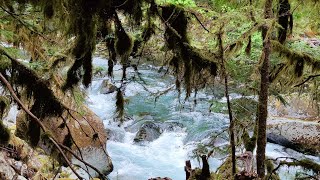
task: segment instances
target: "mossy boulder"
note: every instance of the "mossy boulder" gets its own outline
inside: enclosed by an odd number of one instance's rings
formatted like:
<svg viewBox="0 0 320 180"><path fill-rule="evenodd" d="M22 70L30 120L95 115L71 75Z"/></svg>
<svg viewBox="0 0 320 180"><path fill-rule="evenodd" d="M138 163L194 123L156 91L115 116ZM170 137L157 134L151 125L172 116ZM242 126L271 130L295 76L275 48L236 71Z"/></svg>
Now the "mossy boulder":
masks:
<svg viewBox="0 0 320 180"><path fill-rule="evenodd" d="M79 102L81 99L81 93L67 92L63 92L61 89L63 82L61 76L53 76L50 85L55 97L64 107L63 112L57 116L52 115L41 118L43 124L49 132L45 133L41 130L34 136L39 139L36 145L40 146L46 153L51 155L58 160L63 163L62 157L52 143L48 141L48 137L53 137L60 143L70 148L76 154L95 167L101 172L107 174L113 170L113 166L110 158L106 150L107 135L105 131L103 122L96 114L84 105L84 102ZM15 122L17 127L15 134L19 137L30 142L33 138L28 132L34 129L35 122L32 125L32 119L26 115L25 111L20 111ZM72 163L85 167L82 163L75 159L72 155L67 153L68 156ZM22 97L22 101L25 102L33 103L32 100ZM98 175L93 170L89 168L89 171L92 176Z"/></svg>
<svg viewBox="0 0 320 180"><path fill-rule="evenodd" d="M111 160L106 151L106 146L107 136L104 129L104 126L100 118L93 113L92 111L85 107L83 107L84 114L80 114L76 112L67 112L63 113L62 118L53 117L49 117L42 119L43 124L49 129L51 133L50 136L53 136L58 142L70 147L79 157L80 155L79 150L80 148L83 159L97 168L102 172L107 174L111 172L113 168ZM27 125L24 112L20 112L17 118L17 127L16 134L20 137L25 139L28 136L25 134L25 130L30 128ZM42 137L38 144L44 150L49 154L56 151L53 147L52 144L48 143L47 139ZM69 158L76 164L83 166L81 162L69 155ZM89 170L91 175L96 175L94 171ZM67 143L66 144L66 140L71 142ZM42 134L43 137L47 134ZM66 125L64 121L67 121Z"/></svg>

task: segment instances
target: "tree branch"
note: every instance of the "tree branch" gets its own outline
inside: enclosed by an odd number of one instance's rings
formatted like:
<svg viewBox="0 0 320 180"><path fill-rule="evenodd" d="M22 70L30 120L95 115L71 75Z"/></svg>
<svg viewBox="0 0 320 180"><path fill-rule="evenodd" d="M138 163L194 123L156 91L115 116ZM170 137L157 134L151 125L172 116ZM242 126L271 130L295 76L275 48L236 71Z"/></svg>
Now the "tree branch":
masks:
<svg viewBox="0 0 320 180"><path fill-rule="evenodd" d="M320 74L316 74L318 75L311 75L302 82L294 86L294 87L298 87L304 84L310 80L316 77L319 77L320 75Z"/></svg>
<svg viewBox="0 0 320 180"><path fill-rule="evenodd" d="M196 15L196 14L192 12L191 14L192 14L203 28L205 30L209 33L211 32L203 25L203 24Z"/></svg>

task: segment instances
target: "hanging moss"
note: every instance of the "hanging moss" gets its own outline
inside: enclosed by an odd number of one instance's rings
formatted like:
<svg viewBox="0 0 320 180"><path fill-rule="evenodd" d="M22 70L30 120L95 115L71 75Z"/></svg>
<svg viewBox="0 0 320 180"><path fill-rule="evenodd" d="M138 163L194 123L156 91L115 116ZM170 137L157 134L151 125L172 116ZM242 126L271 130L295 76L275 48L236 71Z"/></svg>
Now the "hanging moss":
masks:
<svg viewBox="0 0 320 180"><path fill-rule="evenodd" d="M292 16L290 13L290 4L288 0L280 0L279 3L278 20L278 22L281 26L278 31L278 40L282 45L285 41L287 36L287 34L289 23L289 18L291 15L291 20L290 24L291 26L290 28L292 32L292 26L293 22L292 20Z"/></svg>
<svg viewBox="0 0 320 180"><path fill-rule="evenodd" d="M312 57L311 55L301 52L294 51L281 44L277 41L271 41L274 53L275 52L279 52L280 56L285 57L287 60L285 67L292 67L294 76L292 77L296 78L301 77L303 74L304 67L307 66L311 67L312 71L316 72L320 71L320 59L317 59L317 57ZM282 68L284 70L289 68ZM276 74L281 74L280 72ZM273 77L274 79L277 77Z"/></svg>
<svg viewBox="0 0 320 180"><path fill-rule="evenodd" d="M45 18L51 19L54 15L54 8L52 4L52 1L48 1L44 7L44 14Z"/></svg>
<svg viewBox="0 0 320 180"><path fill-rule="evenodd" d="M247 151L253 152L254 148L255 150L256 144L256 140L257 138L255 134L251 139L247 131L245 130L242 135L243 142L246 150Z"/></svg>
<svg viewBox="0 0 320 180"><path fill-rule="evenodd" d="M26 88L26 93L29 98L34 97L34 103L31 108L31 112L32 112L41 119L42 118L48 116L56 116L61 115L65 108L55 96L51 89L49 87L49 82L42 79L34 72L17 61L12 61L13 68L12 75L15 80L14 81L15 84Z"/></svg>
<svg viewBox="0 0 320 180"><path fill-rule="evenodd" d="M33 99L33 103L30 110L34 115L41 119L45 117L52 116L58 116L62 114L65 108L55 96L50 88L49 82L42 79L34 72L23 65L19 62L14 60L12 62L12 77L14 85L24 87L25 89L25 93L27 98ZM28 123L28 129L26 129L28 138L33 146L37 145L40 138L40 127L37 122L32 119L28 114L26 118L28 120L27 125Z"/></svg>
<svg viewBox="0 0 320 180"><path fill-rule="evenodd" d="M212 77L216 76L217 67L216 63L212 60L206 57L195 48L190 46L187 34L188 19L184 10L180 7L173 5L169 5L162 7L162 16L163 20L166 24L165 37L166 42L166 46L175 53L175 58L170 62L175 66L173 66L176 71L176 84L178 88L180 85L180 74L183 74L183 84L186 91L186 99L190 96L191 92L199 86L202 88L205 87L204 84L207 84L208 78L206 81L203 74L208 74Z"/></svg>
<svg viewBox="0 0 320 180"><path fill-rule="evenodd" d="M182 37L176 37L178 36L174 33L170 27L166 27L165 34L166 44L168 48L172 50L173 49L177 48L178 45L179 47L179 43L188 42L187 33L187 26L188 22L187 18L183 9L174 5L170 5L162 7L162 16L165 22L166 22Z"/></svg>
<svg viewBox="0 0 320 180"><path fill-rule="evenodd" d="M251 43L252 45L252 40L251 36L249 36L249 40L247 45L245 51L248 56L250 56L251 50L251 45L252 47Z"/></svg>
<svg viewBox="0 0 320 180"><path fill-rule="evenodd" d="M92 78L92 55L95 48L96 42L97 27L98 21L97 14L104 14L101 12L109 7L108 3L101 0L94 0L90 1L84 0L77 1L73 0L67 2L65 7L70 7L71 10L68 18L71 22L68 22L69 26L68 32L76 37L75 44L73 48L72 53L74 55L75 61L71 68L69 69L66 82L62 90L67 90L72 88L76 85L82 80L82 84L87 88L91 82Z"/></svg>
<svg viewBox="0 0 320 180"><path fill-rule="evenodd" d="M92 79L92 73L93 69L92 60L92 51L88 52L85 56L83 60L83 70L84 68L83 83L82 83L87 89L91 83Z"/></svg>
<svg viewBox="0 0 320 180"><path fill-rule="evenodd" d="M65 137L63 141L63 145L67 146L67 147L71 148L73 144L73 141L71 133L69 132Z"/></svg>
<svg viewBox="0 0 320 180"><path fill-rule="evenodd" d="M301 77L303 73L304 67L304 63L306 63L302 60L298 60L296 63L294 71L296 77Z"/></svg>
<svg viewBox="0 0 320 180"><path fill-rule="evenodd" d="M10 132L8 128L6 127L5 126L2 121L1 119L0 122L0 144L3 145L7 145L10 139Z"/></svg>
<svg viewBox="0 0 320 180"><path fill-rule="evenodd" d="M133 47L131 55L134 57L134 56L138 55L138 52L141 47L142 44L147 42L151 37L151 36L155 34L155 25L148 17L148 23L144 27L141 36L140 36L137 38L135 38Z"/></svg>
<svg viewBox="0 0 320 180"><path fill-rule="evenodd" d="M27 137L27 140L29 140L31 146L36 147L38 144L40 140L41 130L39 125L36 121L31 118L28 117L28 124L27 135L26 133Z"/></svg>
<svg viewBox="0 0 320 180"><path fill-rule="evenodd" d="M120 56L124 56L130 54L132 50L133 44L132 38L126 33L121 24L116 25L119 26L116 31L115 49L118 55Z"/></svg>
<svg viewBox="0 0 320 180"><path fill-rule="evenodd" d="M113 21L109 20L106 21L105 19L108 18L106 19L110 18L109 15L111 13L107 13L107 15L106 15L104 13L100 16L101 20L100 18L99 30L103 39L108 50L109 57L108 60L108 73L107 71L108 76L112 77L114 64L118 61L116 60L117 54L115 48L115 43L114 30L111 28L112 24ZM104 16L108 16L106 17Z"/></svg>
<svg viewBox="0 0 320 180"><path fill-rule="evenodd" d="M140 25L141 19L142 21L143 14L142 10L143 0L116 0L118 1L113 1L113 5L116 9L121 11L130 16L132 20L137 24L135 25Z"/></svg>
<svg viewBox="0 0 320 180"><path fill-rule="evenodd" d="M119 123L123 123L124 119L124 99L121 89L120 91L120 87L117 91L116 100L116 109L117 119L121 122Z"/></svg>
<svg viewBox="0 0 320 180"><path fill-rule="evenodd" d="M129 57L132 51L133 46L133 42L132 38L128 35L122 26L121 22L118 17L119 16L115 15L115 24L116 28L115 33L116 37L115 44L115 49L117 53L121 58L121 62L123 69L123 74L122 79L126 79L126 69L129 65Z"/></svg>

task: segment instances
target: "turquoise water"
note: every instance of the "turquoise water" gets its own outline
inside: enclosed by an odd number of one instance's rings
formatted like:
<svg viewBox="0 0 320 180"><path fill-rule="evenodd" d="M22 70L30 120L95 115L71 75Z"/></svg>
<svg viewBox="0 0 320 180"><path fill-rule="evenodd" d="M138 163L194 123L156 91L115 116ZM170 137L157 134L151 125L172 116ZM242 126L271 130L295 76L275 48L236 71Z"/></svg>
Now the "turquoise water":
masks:
<svg viewBox="0 0 320 180"><path fill-rule="evenodd" d="M117 122L114 122L115 100L115 93L105 95L99 93L99 86L106 77L94 80L92 85L88 92L88 97L87 101L89 106L97 115L103 119L106 128L111 129L117 136L116 141L108 141L107 145L107 149L112 159L114 166L114 170L108 177L113 180L146 180L152 177L169 177L175 180L185 180L184 164L186 160L191 159L193 149L195 149L200 142L208 143L210 136L217 134L228 128L228 116L217 113L209 113L209 106L208 101L215 97L211 93L203 92L198 92L198 103L195 107L192 97L189 101L184 101L184 97L178 98L178 93L173 90L161 96L155 101L155 94L171 87L174 82L174 78L163 73L158 73L158 68L148 65L143 65L140 69L142 80L138 78L133 70L128 69L129 79L135 76L135 81L126 82L124 93L128 103L125 108L127 115L132 118L119 127ZM174 122L183 126L170 131L166 131L157 139L152 142L138 145L133 142L135 132L130 132L126 131L126 127L132 127L145 121L146 119L161 123ZM284 156L305 157L305 155L296 152L292 150L285 149L281 146L269 143L267 146L267 155L274 158ZM215 170L222 163L223 157L218 155L209 159L210 169ZM294 168L286 169L281 169L281 179L293 179L292 174L298 169ZM120 66L115 66L115 83L119 88L121 75ZM222 146L227 144L227 133L222 133L221 138L214 144L217 146ZM105 59L95 58L93 63L97 66L102 66L107 67L107 62ZM192 158L192 166L199 166L199 162ZM310 156L310 157L320 162L319 158Z"/></svg>

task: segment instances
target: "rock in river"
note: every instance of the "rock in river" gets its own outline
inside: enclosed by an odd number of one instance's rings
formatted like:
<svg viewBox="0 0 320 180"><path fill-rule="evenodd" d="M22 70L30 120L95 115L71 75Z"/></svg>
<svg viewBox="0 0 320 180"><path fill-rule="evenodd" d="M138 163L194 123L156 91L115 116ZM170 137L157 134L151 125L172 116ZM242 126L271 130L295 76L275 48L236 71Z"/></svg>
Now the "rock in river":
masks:
<svg viewBox="0 0 320 180"><path fill-rule="evenodd" d="M98 89L100 89L100 93L103 94L107 94L115 92L117 89L118 88L107 79L105 79L101 84L100 88Z"/></svg>
<svg viewBox="0 0 320 180"><path fill-rule="evenodd" d="M320 151L320 124L316 122L311 122L299 120L294 120L282 118L272 118L268 121L267 138L269 142L276 143L289 148L305 153L319 155Z"/></svg>
<svg viewBox="0 0 320 180"><path fill-rule="evenodd" d="M147 122L145 123L144 123L137 133L134 139L135 142L149 141L149 142L154 140L158 138L161 134L161 130L158 125L152 122Z"/></svg>

